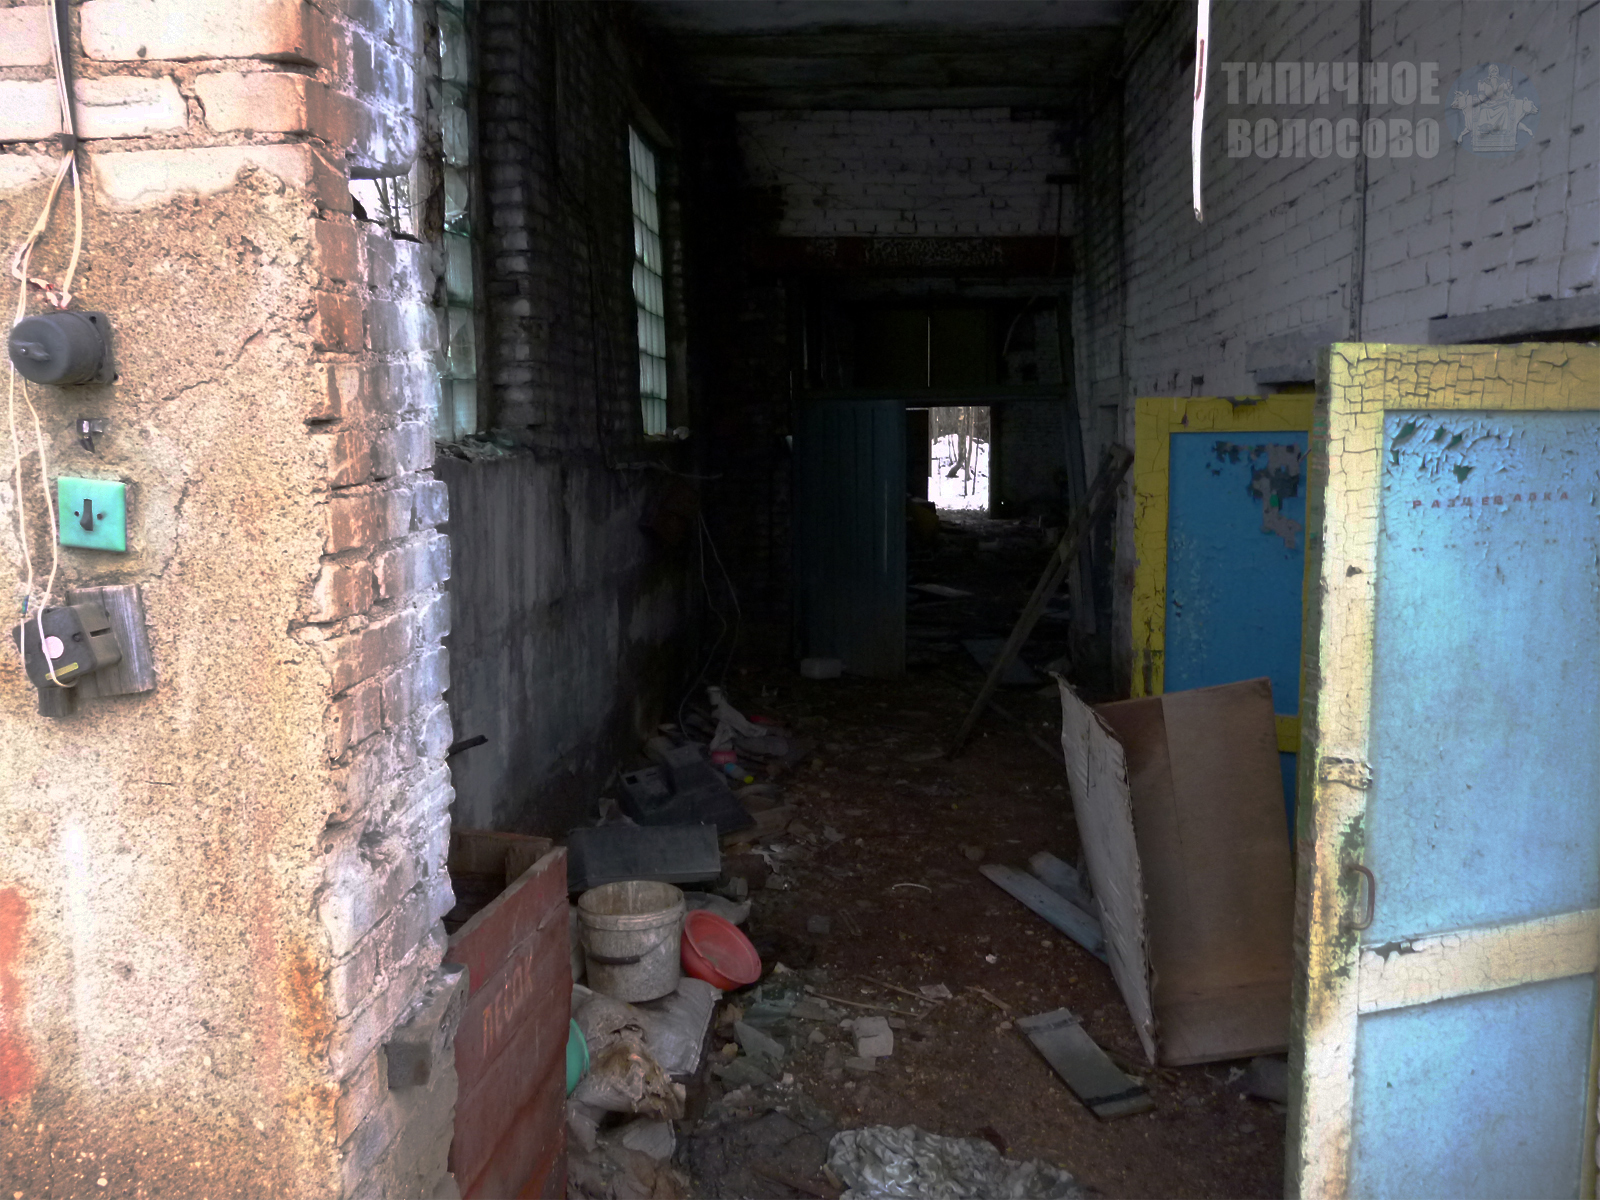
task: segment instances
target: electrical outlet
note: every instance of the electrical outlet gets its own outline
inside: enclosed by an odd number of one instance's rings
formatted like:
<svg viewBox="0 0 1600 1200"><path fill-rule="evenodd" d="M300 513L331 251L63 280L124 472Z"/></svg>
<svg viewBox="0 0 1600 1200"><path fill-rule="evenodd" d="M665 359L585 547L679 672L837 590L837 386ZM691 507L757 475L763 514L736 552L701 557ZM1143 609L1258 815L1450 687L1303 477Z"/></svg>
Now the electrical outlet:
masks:
<svg viewBox="0 0 1600 1200"><path fill-rule="evenodd" d="M57 477L58 514L61 545L79 548L126 552L126 508L125 485L119 482L65 477Z"/></svg>

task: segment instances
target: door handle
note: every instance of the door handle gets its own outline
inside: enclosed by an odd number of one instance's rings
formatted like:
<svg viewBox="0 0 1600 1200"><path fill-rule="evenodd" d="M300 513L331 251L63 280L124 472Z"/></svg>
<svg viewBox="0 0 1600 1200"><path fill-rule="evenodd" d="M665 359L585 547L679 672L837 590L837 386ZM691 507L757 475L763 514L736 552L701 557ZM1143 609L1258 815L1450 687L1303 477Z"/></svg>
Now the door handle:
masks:
<svg viewBox="0 0 1600 1200"><path fill-rule="evenodd" d="M1344 921L1343 927L1351 930L1360 931L1368 929L1372 925L1375 915L1376 891L1376 881L1373 872L1363 864L1347 863L1343 868L1345 872L1356 872L1365 877L1367 884L1367 903L1364 917L1360 922Z"/></svg>

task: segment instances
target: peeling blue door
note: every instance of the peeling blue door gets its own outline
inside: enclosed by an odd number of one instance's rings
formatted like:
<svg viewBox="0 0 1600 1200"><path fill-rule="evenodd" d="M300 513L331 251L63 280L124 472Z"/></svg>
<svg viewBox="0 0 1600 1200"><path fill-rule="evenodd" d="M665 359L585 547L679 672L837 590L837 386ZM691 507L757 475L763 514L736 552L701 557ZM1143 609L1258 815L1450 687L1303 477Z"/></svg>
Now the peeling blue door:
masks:
<svg viewBox="0 0 1600 1200"><path fill-rule="evenodd" d="M1224 684L1264 676L1270 679L1276 713L1293 719L1298 713L1304 559L1305 493L1302 474L1308 434L1294 430L1242 434L1203 432L1171 434L1165 626L1165 690L1169 692ZM1286 808L1292 823L1296 753L1281 752Z"/></svg>

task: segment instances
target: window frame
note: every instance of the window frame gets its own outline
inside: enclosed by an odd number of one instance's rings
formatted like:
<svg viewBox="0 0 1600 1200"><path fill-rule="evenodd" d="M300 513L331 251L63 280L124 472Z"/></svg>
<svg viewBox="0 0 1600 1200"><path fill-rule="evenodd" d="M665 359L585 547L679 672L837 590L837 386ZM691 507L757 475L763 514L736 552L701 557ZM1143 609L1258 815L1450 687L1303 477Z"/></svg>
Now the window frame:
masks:
<svg viewBox="0 0 1600 1200"><path fill-rule="evenodd" d="M646 441L670 439L676 398L674 338L671 244L664 193L667 180L666 155L653 122L642 120L636 111L627 123L632 258L630 264L631 293L634 300L640 429ZM660 395L646 393L646 355L658 362ZM648 273L647 286L652 282L657 290L657 313L648 306L648 295L641 296L640 271ZM646 319L655 318L659 355L647 348ZM641 188L648 188L654 219L654 229L649 226L647 213L641 213ZM638 157L641 152L648 156L651 179L646 179ZM658 428L652 428L651 402L660 403ZM654 238L655 265L647 257L649 237Z"/></svg>

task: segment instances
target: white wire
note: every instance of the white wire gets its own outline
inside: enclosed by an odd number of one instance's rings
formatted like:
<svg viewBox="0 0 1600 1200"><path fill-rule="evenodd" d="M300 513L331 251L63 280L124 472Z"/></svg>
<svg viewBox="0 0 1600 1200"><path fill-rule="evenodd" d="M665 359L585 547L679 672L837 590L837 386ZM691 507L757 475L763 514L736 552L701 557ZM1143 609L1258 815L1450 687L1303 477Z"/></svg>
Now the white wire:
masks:
<svg viewBox="0 0 1600 1200"><path fill-rule="evenodd" d="M66 81L58 8L60 0L48 0L58 97L64 126L69 138L67 149L53 179L44 206L29 233L12 255L12 271L19 281L19 295L13 326L25 317L32 251L47 229L57 195L66 176L71 175L74 197L74 239L70 258L59 288L51 288L46 281L37 281L50 303L63 310L72 300L71 289L83 244L82 186L76 163L75 117ZM24 611L33 610L40 646L51 682L63 688L77 685L60 681L46 647L42 619L50 600L59 571L59 519L50 488L47 450L38 411L32 400L24 378L22 390L33 423L41 486L47 512L52 558L50 574L35 605L34 592L36 577L27 535L22 458L16 423L15 398L17 375L14 363L10 363L7 415L12 446L19 534L26 572ZM25 638L21 638L18 645L25 665Z"/></svg>

